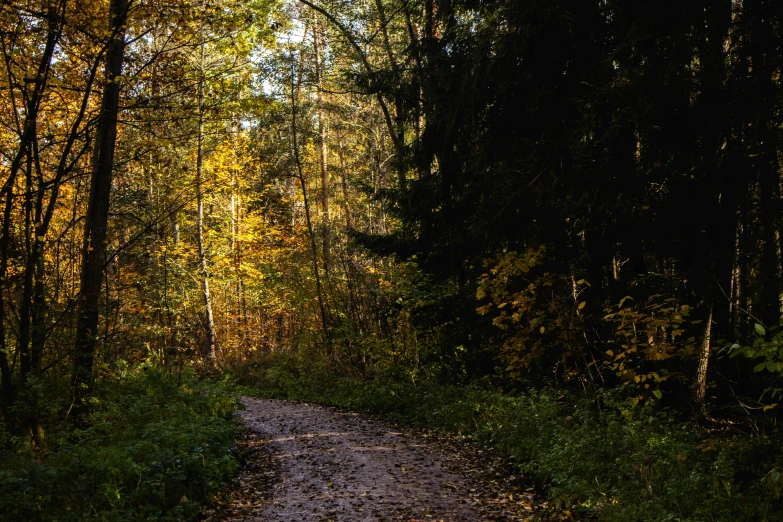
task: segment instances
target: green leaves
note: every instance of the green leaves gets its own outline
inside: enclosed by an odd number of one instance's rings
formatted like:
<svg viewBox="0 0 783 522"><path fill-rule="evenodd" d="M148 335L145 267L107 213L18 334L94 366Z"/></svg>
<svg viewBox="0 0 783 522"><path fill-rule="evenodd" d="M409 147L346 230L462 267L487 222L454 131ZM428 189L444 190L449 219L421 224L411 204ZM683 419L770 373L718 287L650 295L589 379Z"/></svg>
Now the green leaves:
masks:
<svg viewBox="0 0 783 522"><path fill-rule="evenodd" d="M205 384L184 373L178 377L169 376L153 367L125 378L97 382L100 405L90 419L91 426L84 431L67 436L50 431L52 450L40 453L41 461L31 458L29 453L20 452L13 460L4 460L0 470L0 520L107 520L116 521L141 520L178 521L195 519L203 505L236 471L235 426L230 419L236 401L223 384ZM88 517L79 513L96 513Z"/></svg>
<svg viewBox="0 0 783 522"><path fill-rule="evenodd" d="M722 352L728 351L731 358L741 355L749 359L759 359L756 363L753 368L754 373L765 371L772 373L779 373L783 374L783 331L781 331L781 326L776 326L768 330L766 327L759 323L754 323L754 329L757 337L751 346L745 346L735 343L730 346L723 349Z"/></svg>
<svg viewBox="0 0 783 522"><path fill-rule="evenodd" d="M767 371L775 373L780 372L783 368L783 363L769 360L769 361L762 362L754 366L754 372L760 372L766 369Z"/></svg>

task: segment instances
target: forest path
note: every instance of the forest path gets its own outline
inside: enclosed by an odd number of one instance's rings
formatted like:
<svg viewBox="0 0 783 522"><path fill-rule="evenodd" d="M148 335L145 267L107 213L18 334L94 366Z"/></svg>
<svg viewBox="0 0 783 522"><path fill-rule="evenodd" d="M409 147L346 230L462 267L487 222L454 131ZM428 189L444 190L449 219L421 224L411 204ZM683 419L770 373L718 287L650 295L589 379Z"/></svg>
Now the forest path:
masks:
<svg viewBox="0 0 783 522"><path fill-rule="evenodd" d="M452 441L444 437L421 434L403 433L383 422L362 415L309 404L244 397L241 415L252 433L246 444L248 459L230 503L208 517L207 521L312 521L441 520L445 521L530 520L533 516L534 497L531 489L524 487L519 476L500 459L480 447Z"/></svg>

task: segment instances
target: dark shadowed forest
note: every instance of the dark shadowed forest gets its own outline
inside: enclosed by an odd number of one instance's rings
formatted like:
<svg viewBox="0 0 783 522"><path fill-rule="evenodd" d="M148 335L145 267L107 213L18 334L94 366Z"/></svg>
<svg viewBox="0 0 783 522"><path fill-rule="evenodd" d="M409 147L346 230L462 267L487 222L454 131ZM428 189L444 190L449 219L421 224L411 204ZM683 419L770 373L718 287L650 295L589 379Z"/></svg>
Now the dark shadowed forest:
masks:
<svg viewBox="0 0 783 522"><path fill-rule="evenodd" d="M783 521L783 319L783 1L767 0L3 0L0 7L0 520L197 520L240 469L238 395L293 399L379 414L408 425L477 440L510 459L547 506L531 520Z"/></svg>

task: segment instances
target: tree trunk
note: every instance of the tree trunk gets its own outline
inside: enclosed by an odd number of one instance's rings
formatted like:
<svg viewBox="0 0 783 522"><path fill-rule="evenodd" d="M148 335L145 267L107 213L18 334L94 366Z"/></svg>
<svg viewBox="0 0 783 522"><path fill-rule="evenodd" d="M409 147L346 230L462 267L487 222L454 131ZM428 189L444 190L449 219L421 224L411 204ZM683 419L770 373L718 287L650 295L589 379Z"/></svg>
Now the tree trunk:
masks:
<svg viewBox="0 0 783 522"><path fill-rule="evenodd" d="M317 106L319 161L322 191L321 195L323 228L323 256L324 270L327 278L329 274L329 260L331 247L330 242L330 220L329 203L330 189L328 173L326 131L321 85L322 79L321 44L317 20L313 28L313 40L315 60Z"/></svg>
<svg viewBox="0 0 783 522"><path fill-rule="evenodd" d="M713 313L713 304L710 302L708 316L705 326L700 355L693 389L694 393L694 399L701 415L706 417L706 397L707 375L709 360L711 353L711 340Z"/></svg>
<svg viewBox="0 0 783 522"><path fill-rule="evenodd" d="M395 154L394 165L397 172L400 191L404 194L407 188L407 184L405 162L405 122L406 116L405 101L399 88L394 96L394 105L395 109L394 128L391 132L396 132L396 139L393 140L395 147ZM378 11L379 19L381 24L383 39L383 44L394 75L395 81L402 83L401 72L393 50L391 44L388 29L389 20L387 19L383 3L383 0L375 0L375 4Z"/></svg>
<svg viewBox="0 0 783 522"><path fill-rule="evenodd" d="M5 207L3 215L2 230L0 237L0 373L3 393L2 410L4 414L12 403L14 394L11 369L7 355L5 320L6 315L4 289L1 284L6 279L11 228L11 216L13 208L14 186L24 158L31 157L33 144L37 138L37 122L39 111L48 80L55 49L61 37L66 5L66 0L62 0L56 4L50 4L47 16L47 36L35 79L33 90L25 107L25 120L21 131L19 147L11 163L8 176L0 192L0 197L5 196ZM9 86L12 93L14 86Z"/></svg>
<svg viewBox="0 0 783 522"><path fill-rule="evenodd" d="M178 209L176 205L172 204L169 208L170 221L171 231L171 236L174 248L177 249L179 245L180 237L180 227L178 217Z"/></svg>
<svg viewBox="0 0 783 522"><path fill-rule="evenodd" d="M773 78L774 70L774 56L769 42L773 42L773 35L770 2L763 0L749 0L743 3L745 10L744 16L750 25L747 41L749 48L751 84L756 94L752 99L750 112L747 116L755 131L755 151L753 166L759 177L761 226L761 248L760 273L763 283L760 288L760 317L767 326L778 325L780 318L780 291L781 285L780 262L780 228L781 224L780 193L780 178L777 155L777 131L770 113L775 104L776 88Z"/></svg>
<svg viewBox="0 0 783 522"><path fill-rule="evenodd" d="M80 290L77 306L77 322L72 381L73 393L73 415L77 424L82 424L88 409L88 399L92 384L92 373L98 333L100 293L105 262L108 219L121 85L119 81L122 71L125 48L125 26L128 8L128 0L111 0L109 12L109 29L112 35L112 40L106 55L104 89L94 142L90 191L83 238Z"/></svg>
<svg viewBox="0 0 783 522"><path fill-rule="evenodd" d="M28 265L35 259L32 252L33 202L32 172L33 166L33 155L31 149L27 156L25 175L24 226L24 236L26 263L23 280L22 300L19 309L19 335L17 341L17 347L20 363L20 382L24 384L31 370L32 365L30 353L30 317L34 278L34 268Z"/></svg>
<svg viewBox="0 0 783 522"><path fill-rule="evenodd" d="M294 63L292 61L291 74L291 91L292 119L291 123L292 133L292 146L295 165L297 170L296 175L300 183L303 193L303 199L306 221L310 238L313 269L316 285L317 298L328 355L333 358L333 350L329 331L328 322L318 261L317 248L315 236L312 223L306 184L299 151L299 147L297 131L297 113L296 80Z"/></svg>
<svg viewBox="0 0 783 522"><path fill-rule="evenodd" d="M345 162L344 157L344 150L341 133L338 127L337 131L338 149L338 156L340 164L340 175L342 194L342 205L345 218L346 227L349 231L353 229L353 224L349 204Z"/></svg>
<svg viewBox="0 0 783 522"><path fill-rule="evenodd" d="M205 86L204 67L205 55L203 37L200 47L200 73L198 89L198 127L197 150L196 180L197 200L197 238L199 262L200 268L205 317L204 328L206 337L204 349L204 356L209 366L213 369L217 366L216 337L209 281L208 262L204 243L203 222L204 216L203 193L203 162L204 122L204 90Z"/></svg>

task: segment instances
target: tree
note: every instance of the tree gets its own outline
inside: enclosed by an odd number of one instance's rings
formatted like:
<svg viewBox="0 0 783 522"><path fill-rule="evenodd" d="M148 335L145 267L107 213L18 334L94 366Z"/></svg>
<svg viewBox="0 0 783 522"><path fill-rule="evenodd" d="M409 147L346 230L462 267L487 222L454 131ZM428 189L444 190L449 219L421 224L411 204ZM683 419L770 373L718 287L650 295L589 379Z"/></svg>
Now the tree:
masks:
<svg viewBox="0 0 783 522"><path fill-rule="evenodd" d="M122 71L125 53L125 26L130 5L128 0L110 0L108 30L111 35L106 58L101 106L95 133L92 160L91 182L89 200L85 222L79 297L73 370L74 414L77 423L83 422L87 411L98 332L101 288L106 261L107 230L117 132Z"/></svg>

